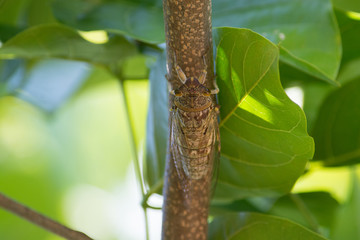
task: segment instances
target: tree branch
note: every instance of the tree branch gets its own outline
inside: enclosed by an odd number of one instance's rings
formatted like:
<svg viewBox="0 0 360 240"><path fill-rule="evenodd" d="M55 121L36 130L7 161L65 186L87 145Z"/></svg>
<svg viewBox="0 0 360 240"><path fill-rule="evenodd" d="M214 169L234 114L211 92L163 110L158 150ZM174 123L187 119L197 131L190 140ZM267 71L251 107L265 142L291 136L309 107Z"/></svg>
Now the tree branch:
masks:
<svg viewBox="0 0 360 240"><path fill-rule="evenodd" d="M33 210L15 201L0 193L0 206L6 210L15 214L51 232L66 239L73 240L93 240L83 233L71 229Z"/></svg>
<svg viewBox="0 0 360 240"><path fill-rule="evenodd" d="M211 18L211 0L163 0L166 41L168 75L170 86L174 89L178 88L181 84L177 76L175 68L177 63L188 77L194 77L198 78L203 70L207 70L207 78L204 84L210 89L214 88L213 50L212 43ZM210 192L209 179L203 178L192 182L191 188L185 198L174 164L173 157L170 150L167 158L163 194L164 192L163 221L162 238L167 240L170 239L176 239L199 240L207 238L207 221L210 196ZM169 105L173 106L173 96L169 95Z"/></svg>

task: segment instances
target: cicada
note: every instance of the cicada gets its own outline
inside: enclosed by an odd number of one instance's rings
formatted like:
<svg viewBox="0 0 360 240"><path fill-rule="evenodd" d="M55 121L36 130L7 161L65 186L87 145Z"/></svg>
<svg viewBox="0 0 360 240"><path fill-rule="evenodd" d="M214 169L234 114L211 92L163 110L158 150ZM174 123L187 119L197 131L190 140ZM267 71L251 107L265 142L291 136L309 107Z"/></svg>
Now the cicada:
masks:
<svg viewBox="0 0 360 240"><path fill-rule="evenodd" d="M169 91L174 96L173 105L170 110L170 150L179 179L180 184L183 191L188 194L194 181L205 179L205 186L211 186L210 181L216 182L216 177L219 155L220 147L218 119L219 108L215 102L213 96L219 92L218 88L210 90L204 84L207 73L204 69L199 78L191 77L187 77L180 67L176 65L177 76L182 84L179 88Z"/></svg>

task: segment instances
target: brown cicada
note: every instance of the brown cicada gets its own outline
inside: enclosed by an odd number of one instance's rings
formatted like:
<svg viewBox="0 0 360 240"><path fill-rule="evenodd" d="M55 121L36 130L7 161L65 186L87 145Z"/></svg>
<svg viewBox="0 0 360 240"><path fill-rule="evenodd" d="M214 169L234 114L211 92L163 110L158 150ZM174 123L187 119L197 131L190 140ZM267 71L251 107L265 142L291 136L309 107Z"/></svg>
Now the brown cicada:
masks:
<svg viewBox="0 0 360 240"><path fill-rule="evenodd" d="M207 72L204 70L199 78L191 77L188 78L179 66L176 66L177 75L182 84L179 88L169 91L174 97L170 115L170 150L177 171L181 186L186 196L189 191L194 181L205 178L205 186L210 186L210 181L215 178L217 171L220 147L218 120L218 108L212 96L218 93L218 88L211 90L204 86L206 78Z"/></svg>

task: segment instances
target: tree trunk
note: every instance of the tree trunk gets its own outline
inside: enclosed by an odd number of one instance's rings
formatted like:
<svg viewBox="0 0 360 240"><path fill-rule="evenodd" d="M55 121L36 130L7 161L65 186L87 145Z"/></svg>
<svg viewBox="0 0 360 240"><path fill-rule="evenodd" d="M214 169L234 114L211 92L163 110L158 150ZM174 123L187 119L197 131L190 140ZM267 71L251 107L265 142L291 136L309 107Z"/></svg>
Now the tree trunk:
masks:
<svg viewBox="0 0 360 240"><path fill-rule="evenodd" d="M211 0L163 0L165 26L168 74L169 83L173 89L178 88L181 84L175 69L178 64L188 77L194 77L198 78L203 70L207 70L207 77L204 85L210 89L214 89L213 49L212 45L211 16ZM189 240L194 239L198 240L207 238L207 222L210 197L210 180L205 178L212 176L207 176L193 182L190 191L185 195L180 183L171 152L169 149L166 166L164 190L163 220L162 239L184 239ZM169 95L169 107L173 106L173 96Z"/></svg>

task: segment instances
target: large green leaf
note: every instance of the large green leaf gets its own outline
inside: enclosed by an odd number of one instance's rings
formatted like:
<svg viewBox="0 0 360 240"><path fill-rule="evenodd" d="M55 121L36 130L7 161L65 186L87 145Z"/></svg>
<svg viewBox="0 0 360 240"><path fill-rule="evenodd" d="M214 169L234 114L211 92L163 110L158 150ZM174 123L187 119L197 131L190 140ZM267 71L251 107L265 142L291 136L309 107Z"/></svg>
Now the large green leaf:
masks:
<svg viewBox="0 0 360 240"><path fill-rule="evenodd" d="M160 6L154 6L136 1L135 2L123 0L116 1L116 2L76 0L55 0L53 3L53 10L56 17L62 22L73 27L86 31L99 29L117 33L124 34L139 40L152 43L161 43L165 40L162 10Z"/></svg>
<svg viewBox="0 0 360 240"><path fill-rule="evenodd" d="M247 1L220 0L213 3L213 26L220 26L242 27L249 28L263 35L275 43L279 45L281 55L280 60L303 71L322 79L331 82L335 80L340 63L341 57L341 46L340 35L333 12L330 0L269 0Z"/></svg>
<svg viewBox="0 0 360 240"><path fill-rule="evenodd" d="M166 57L164 53L158 57L157 63L152 68L150 74L150 98L147 123L146 146L146 151L145 174L147 182L150 187L159 186L162 180L164 174L168 137L168 98L167 83L165 78L166 70Z"/></svg>
<svg viewBox="0 0 360 240"><path fill-rule="evenodd" d="M360 97L359 93L360 85L360 77L345 84L340 88L329 95L322 104L313 130L313 134L316 144L315 159L324 161L325 165L346 165L360 162L360 148L358 140L360 135L360 108Z"/></svg>
<svg viewBox="0 0 360 240"><path fill-rule="evenodd" d="M299 176L303 173L306 162L312 157L314 148L312 138L306 133L306 122L304 114L300 108L288 98L282 87L279 79L278 60L279 54L276 46L261 36L249 30L230 28L220 28L215 30L215 39L217 46L216 66L220 91L219 96L219 102L221 106L221 117L220 128L222 145L220 171L216 195L218 199L228 200L252 196L262 196L282 194L289 191Z"/></svg>
<svg viewBox="0 0 360 240"><path fill-rule="evenodd" d="M326 240L322 236L286 219L272 216L255 213L239 213L217 218L209 225L209 233L210 239L237 240L302 240Z"/></svg>
<svg viewBox="0 0 360 240"><path fill-rule="evenodd" d="M56 24L51 24L47 25L41 25L25 30L8 41L0 48L0 58L4 59L21 58L59 58L80 60L95 63L108 64L116 62L136 53L136 48L124 38L119 36L112 38L108 43L102 44L97 44L91 43L85 40L74 30L68 27Z"/></svg>

